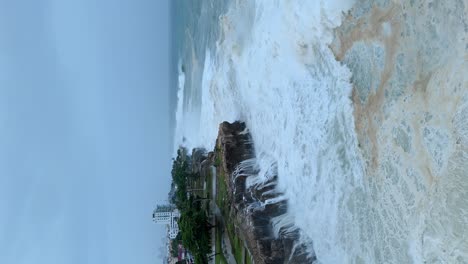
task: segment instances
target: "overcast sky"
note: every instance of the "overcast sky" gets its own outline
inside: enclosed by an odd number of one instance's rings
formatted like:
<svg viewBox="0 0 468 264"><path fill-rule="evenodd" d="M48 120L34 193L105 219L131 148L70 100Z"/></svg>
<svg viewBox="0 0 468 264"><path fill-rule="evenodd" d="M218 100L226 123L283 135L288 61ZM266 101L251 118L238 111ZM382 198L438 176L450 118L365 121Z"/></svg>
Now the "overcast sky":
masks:
<svg viewBox="0 0 468 264"><path fill-rule="evenodd" d="M166 198L170 180L169 171L171 156L169 94L168 68L169 64L169 8L166 0L0 0L0 263L13 264L157 263L163 229L150 222L154 203Z"/></svg>

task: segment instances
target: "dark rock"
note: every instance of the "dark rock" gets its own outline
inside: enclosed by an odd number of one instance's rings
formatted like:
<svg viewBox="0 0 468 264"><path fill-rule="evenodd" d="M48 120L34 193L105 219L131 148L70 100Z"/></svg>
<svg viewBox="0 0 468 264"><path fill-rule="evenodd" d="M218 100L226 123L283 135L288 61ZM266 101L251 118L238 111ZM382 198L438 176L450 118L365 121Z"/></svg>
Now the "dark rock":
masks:
<svg viewBox="0 0 468 264"><path fill-rule="evenodd" d="M277 197L281 194L274 191L276 188L277 177L274 177L261 186L246 187L246 180L249 175L255 175L256 171L245 171L233 173L241 162L255 157L251 138L244 123L238 122L231 123L224 122L220 124L216 146L217 150L221 157L221 167L224 172L226 185L229 189L228 194L230 203L229 216L233 218L239 235L245 242L248 249L256 264L265 263L312 263L315 258L307 254L305 245L294 246L300 235L298 230L275 238L271 221L275 217L285 214L287 210L287 202L283 200L273 203L264 204L266 200ZM209 157L214 163L214 156Z"/></svg>
<svg viewBox="0 0 468 264"><path fill-rule="evenodd" d="M191 161L191 169L192 173L196 174L200 174L201 172L202 166L201 166L203 161L207 159L207 157L206 150L202 148L196 148L192 150Z"/></svg>

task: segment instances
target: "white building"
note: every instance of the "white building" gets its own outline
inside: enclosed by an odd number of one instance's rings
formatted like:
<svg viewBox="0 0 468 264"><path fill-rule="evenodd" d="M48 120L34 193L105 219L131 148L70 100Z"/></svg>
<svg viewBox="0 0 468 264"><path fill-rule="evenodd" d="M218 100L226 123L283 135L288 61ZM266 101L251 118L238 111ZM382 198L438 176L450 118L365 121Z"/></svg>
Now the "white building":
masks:
<svg viewBox="0 0 468 264"><path fill-rule="evenodd" d="M170 205L158 205L154 211L153 214L153 220L155 223L162 224L166 225L167 229L167 232L170 239L174 239L177 235L179 231L179 229L177 221L180 217L180 213L174 206Z"/></svg>

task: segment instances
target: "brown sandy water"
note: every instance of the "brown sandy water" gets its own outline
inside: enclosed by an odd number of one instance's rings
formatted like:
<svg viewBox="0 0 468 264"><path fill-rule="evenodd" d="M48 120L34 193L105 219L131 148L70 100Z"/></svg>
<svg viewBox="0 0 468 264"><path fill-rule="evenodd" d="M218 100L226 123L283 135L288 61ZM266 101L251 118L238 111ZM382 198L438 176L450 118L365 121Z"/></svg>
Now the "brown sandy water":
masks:
<svg viewBox="0 0 468 264"><path fill-rule="evenodd" d="M368 249L363 249L365 255L395 263L421 262L434 263L468 263L468 32L467 16L468 1L358 1L339 28L335 29L335 38L331 47L337 59L349 67L352 73L355 126L361 153L365 166L365 179L370 199L366 202L375 204L375 212L369 221L376 225L371 236L376 244ZM356 257L355 262L368 259Z"/></svg>

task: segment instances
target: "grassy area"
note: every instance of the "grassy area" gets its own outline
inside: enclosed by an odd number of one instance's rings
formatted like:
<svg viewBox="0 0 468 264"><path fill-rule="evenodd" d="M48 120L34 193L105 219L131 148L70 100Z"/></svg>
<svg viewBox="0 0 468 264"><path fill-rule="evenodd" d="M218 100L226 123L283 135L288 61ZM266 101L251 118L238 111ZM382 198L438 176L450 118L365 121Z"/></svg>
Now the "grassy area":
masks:
<svg viewBox="0 0 468 264"><path fill-rule="evenodd" d="M222 214L225 219L227 219L227 215L229 211L228 204L227 205L228 198L227 191L227 187L224 178L224 174L223 176L221 170L218 170L217 177L217 184L216 193L217 191L216 199L216 203L220 209Z"/></svg>
<svg viewBox="0 0 468 264"><path fill-rule="evenodd" d="M248 258L250 262L250 257L248 252L246 248L244 247L244 243L240 237L239 237L235 231L234 223L230 222L232 221L227 221L226 226L227 224L227 231L229 238L231 242L232 252L237 263L250 263L244 259Z"/></svg>
<svg viewBox="0 0 468 264"><path fill-rule="evenodd" d="M243 263L243 253L244 249L243 242L237 235L235 231L234 222L230 221L228 216L229 212L228 202L227 187L224 179L224 175L222 173L218 173L217 186L217 191L216 202L221 211L223 216L226 221L227 232L230 240L231 241L232 251L237 263ZM217 170L220 171L222 170Z"/></svg>
<svg viewBox="0 0 468 264"><path fill-rule="evenodd" d="M227 208L227 189L226 184L224 181L224 176L219 174L220 170L217 168L216 191L216 203L222 212L220 212L224 215L226 206ZM215 264L228 264L226 258L222 252L222 247L221 243L222 239L222 231L219 224L217 224L216 231L216 253L220 252L222 253L215 256ZM212 184L211 182L210 187L210 191L211 189ZM210 171L211 178L213 176Z"/></svg>
<svg viewBox="0 0 468 264"><path fill-rule="evenodd" d="M223 170L219 168L221 160L217 152L216 155L216 162L218 166L217 173L216 200L216 203L220 209L224 219L225 219L226 229L229 238L231 242L232 252L236 261L238 264L243 263L250 264L253 263L247 250L244 246L244 243L237 234L235 229L234 222L230 220L229 214L228 193L228 189L225 180L225 176ZM218 263L224 263L222 262L215 262Z"/></svg>
<svg viewBox="0 0 468 264"><path fill-rule="evenodd" d="M247 250L246 249L245 255L245 259L244 263L247 264L253 264L253 262Z"/></svg>
<svg viewBox="0 0 468 264"><path fill-rule="evenodd" d="M242 241L239 237L234 234L233 238L234 242L232 245L233 249L233 253L237 263L243 263L243 257L244 249Z"/></svg>
<svg viewBox="0 0 468 264"><path fill-rule="evenodd" d="M222 247L221 243L222 237L221 231L218 227L216 230L216 239L215 243L216 253L221 252L222 252ZM228 263L224 255L222 253L215 256L215 264L226 264Z"/></svg>

